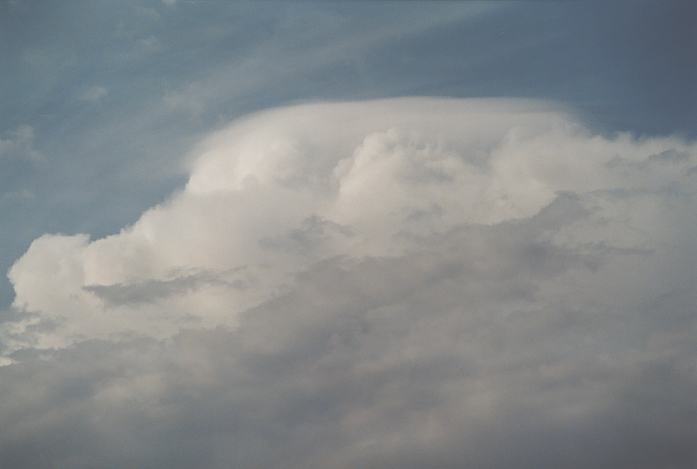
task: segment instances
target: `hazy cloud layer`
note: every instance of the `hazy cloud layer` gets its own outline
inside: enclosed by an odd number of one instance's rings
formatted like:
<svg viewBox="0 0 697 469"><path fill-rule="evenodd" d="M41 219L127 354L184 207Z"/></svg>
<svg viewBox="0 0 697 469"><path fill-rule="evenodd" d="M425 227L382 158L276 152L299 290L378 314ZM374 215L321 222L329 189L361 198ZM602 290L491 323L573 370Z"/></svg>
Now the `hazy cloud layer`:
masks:
<svg viewBox="0 0 697 469"><path fill-rule="evenodd" d="M15 363L0 369L0 459L13 467L318 467L693 468L696 462L697 412L696 316L697 250L696 233L697 146L676 138L635 139L623 134L607 137L592 134L565 111L539 102L510 100L401 99L369 102L314 104L268 111L243 119L209 137L191 153L187 186L114 236L93 240L87 235L45 235L35 241L8 273L16 292L13 319L0 325L5 356Z"/></svg>

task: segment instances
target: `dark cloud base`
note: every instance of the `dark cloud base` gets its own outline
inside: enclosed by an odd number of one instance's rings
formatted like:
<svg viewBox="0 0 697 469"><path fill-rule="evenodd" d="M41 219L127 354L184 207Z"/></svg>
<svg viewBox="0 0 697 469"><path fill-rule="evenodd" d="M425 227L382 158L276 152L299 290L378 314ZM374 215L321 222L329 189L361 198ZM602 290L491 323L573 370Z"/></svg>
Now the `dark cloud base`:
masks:
<svg viewBox="0 0 697 469"><path fill-rule="evenodd" d="M641 270L662 264L655 253L616 250L598 245L574 250L550 243L549 236L593 216L587 200L571 195L562 195L533 218L490 226L464 226L428 240L427 246L396 258L326 259L298 276L295 288L244 314L238 329L186 330L170 340L87 341L42 358L37 351L15 356L17 363L0 369L0 460L5 468L61 467L412 468L694 468L697 461L697 390L694 289L676 288L661 297L649 292L630 299L611 275L618 266ZM601 277L606 291L593 284ZM613 291L620 297L611 305Z"/></svg>

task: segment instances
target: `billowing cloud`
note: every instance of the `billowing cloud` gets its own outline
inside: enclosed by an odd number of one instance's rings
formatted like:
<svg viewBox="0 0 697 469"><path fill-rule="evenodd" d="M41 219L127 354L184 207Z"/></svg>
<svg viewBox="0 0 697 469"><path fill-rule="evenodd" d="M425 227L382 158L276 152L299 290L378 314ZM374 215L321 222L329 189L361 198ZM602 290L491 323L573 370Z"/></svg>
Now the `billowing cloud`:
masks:
<svg viewBox="0 0 697 469"><path fill-rule="evenodd" d="M92 241L88 235L45 235L34 242L8 273L16 292L14 319L2 324L2 345L13 364L0 369L0 458L15 467L69 466L210 467L482 467L579 468L694 467L697 430L695 347L697 236L694 217L697 182L697 145L674 138L636 139L629 135L595 136L562 109L536 102L512 100L403 99L367 102L302 105L255 114L211 135L190 154L187 186L117 234Z"/></svg>

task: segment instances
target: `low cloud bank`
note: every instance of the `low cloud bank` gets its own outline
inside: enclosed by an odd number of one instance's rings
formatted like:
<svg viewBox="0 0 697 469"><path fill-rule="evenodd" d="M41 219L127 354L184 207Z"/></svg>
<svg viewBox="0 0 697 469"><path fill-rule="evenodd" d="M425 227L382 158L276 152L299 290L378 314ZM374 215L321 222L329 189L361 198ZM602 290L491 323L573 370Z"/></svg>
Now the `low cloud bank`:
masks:
<svg viewBox="0 0 697 469"><path fill-rule="evenodd" d="M206 467L444 467L693 468L697 460L696 345L697 287L697 145L674 138L633 139L630 135L594 136L565 111L539 102L508 100L402 99L366 102L303 105L256 114L212 135L191 153L189 182L183 189L114 236L92 241L87 235L46 235L36 240L8 272L16 293L14 319L1 324L0 344L10 365L0 369L0 459L15 467L73 466Z"/></svg>

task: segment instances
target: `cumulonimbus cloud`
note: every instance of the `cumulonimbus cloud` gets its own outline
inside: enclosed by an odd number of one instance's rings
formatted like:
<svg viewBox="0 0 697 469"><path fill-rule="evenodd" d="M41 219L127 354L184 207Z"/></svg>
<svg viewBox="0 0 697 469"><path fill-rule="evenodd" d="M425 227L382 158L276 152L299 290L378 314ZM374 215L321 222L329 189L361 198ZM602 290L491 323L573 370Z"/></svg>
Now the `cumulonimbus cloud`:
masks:
<svg viewBox="0 0 697 469"><path fill-rule="evenodd" d="M19 462L23 456L7 441L38 441L67 421L77 434L96 435L95 451L78 460L88 466L106 451L117 464L178 464L163 449L179 437L185 455L212 467L313 467L461 467L464 460L477 467L689 467L695 456L688 443L695 437L695 404L687 397L696 389L693 336L695 331L697 145L678 139L594 135L563 109L533 101L423 99L301 105L255 114L211 135L191 153L188 184L117 234L93 241L86 235L44 235L10 269L19 320L3 323L2 344L14 364L2 369L1 393L23 403L19 412L34 413L49 399L71 403L67 415L48 422L37 420L0 441L0 447ZM60 393L22 400L26 383L58 387L70 380L88 383L82 403ZM145 439L129 439L133 457L104 448L151 415L162 426ZM172 438L171 431L190 426L211 425L211 432L192 442L184 430ZM130 405L147 413L111 414ZM56 458L66 462L73 455L68 444ZM50 372L41 353L52 350ZM0 416L15 418L12 410L0 408ZM593 449L576 446L574 438Z"/></svg>

